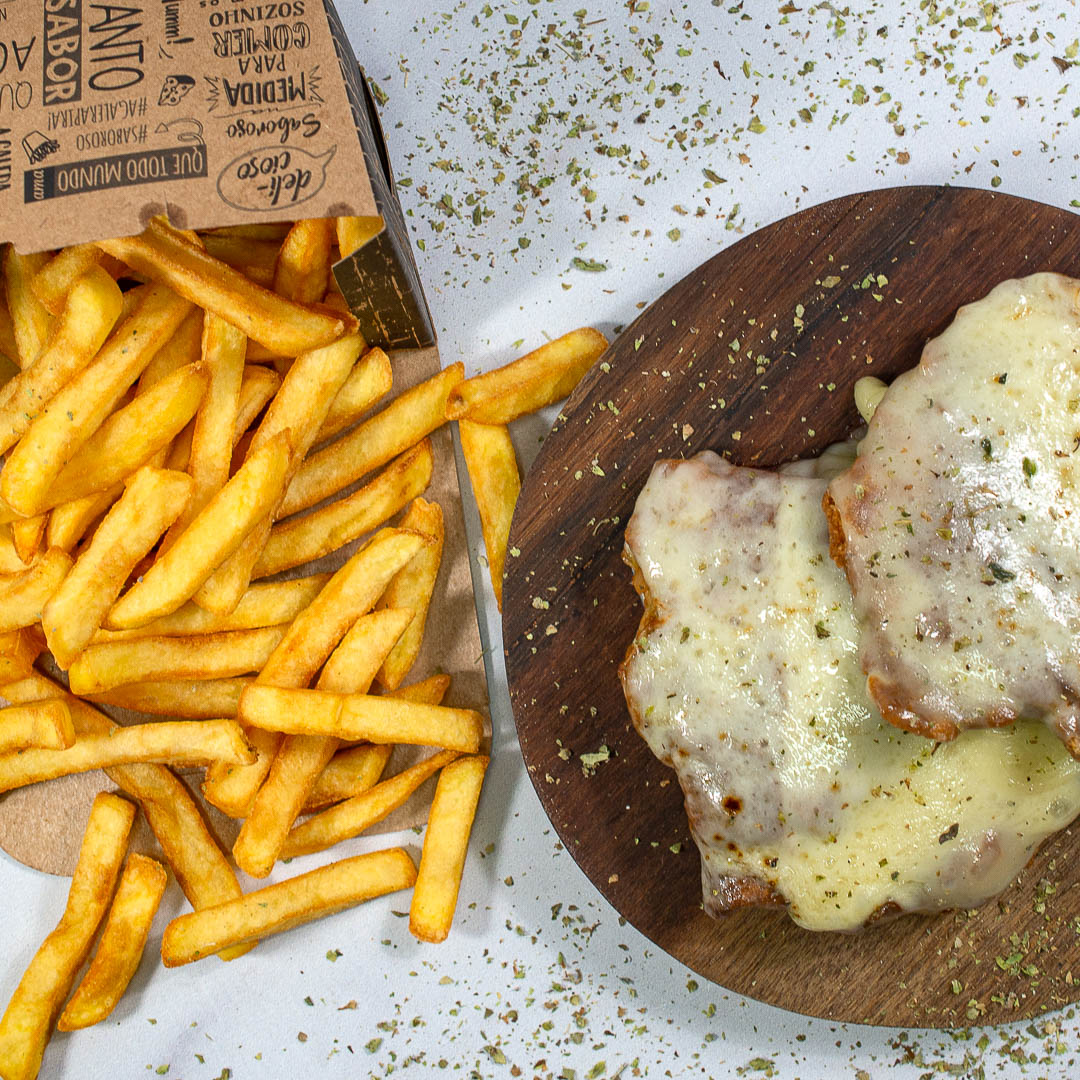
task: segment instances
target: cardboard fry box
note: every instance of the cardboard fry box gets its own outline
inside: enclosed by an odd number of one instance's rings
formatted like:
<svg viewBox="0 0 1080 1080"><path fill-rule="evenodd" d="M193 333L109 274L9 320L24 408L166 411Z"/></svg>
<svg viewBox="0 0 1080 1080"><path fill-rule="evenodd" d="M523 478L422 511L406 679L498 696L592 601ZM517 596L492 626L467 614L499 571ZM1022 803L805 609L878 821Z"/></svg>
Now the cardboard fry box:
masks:
<svg viewBox="0 0 1080 1080"><path fill-rule="evenodd" d="M161 0L133 0L117 5L91 5L81 0L21 0L5 5L4 43L0 56L0 237L27 253L141 231L152 216L166 214L176 227L193 228L352 215L383 218L384 230L335 268L335 274L369 344L420 348L435 344L431 319L411 251L373 104L336 11L328 0L285 0L281 3Z"/></svg>
<svg viewBox="0 0 1080 1080"><path fill-rule="evenodd" d="M399 208L375 107L330 0L201 0L129 0L123 5L90 5L81 0L8 0L0 58L0 238L26 253L139 232L154 215L165 214L179 228L202 228L351 215L382 218L383 229L333 269L367 342L391 349L395 395L441 369L430 315ZM435 474L425 497L443 505L446 531L445 547L422 650L407 683L443 670L453 676L447 703L486 710L487 692L457 476L449 429L434 432ZM70 874L93 795L112 786L99 771L0 793L0 847L36 869ZM373 831L400 829L424 822L434 782L430 780L414 799ZM365 538L287 576L338 568ZM396 747L385 774L393 775L430 751L420 747ZM227 850L238 825L204 805L213 830ZM160 719L102 707L120 723ZM157 845L144 826L136 846L153 854ZM186 778L196 792L198 773Z"/></svg>

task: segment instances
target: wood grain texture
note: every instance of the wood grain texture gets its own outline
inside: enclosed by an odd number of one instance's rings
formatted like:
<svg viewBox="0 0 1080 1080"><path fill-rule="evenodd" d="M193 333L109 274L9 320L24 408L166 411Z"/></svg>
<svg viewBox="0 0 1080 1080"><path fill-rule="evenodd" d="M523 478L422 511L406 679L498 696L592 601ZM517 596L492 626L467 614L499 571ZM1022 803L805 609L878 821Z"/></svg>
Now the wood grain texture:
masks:
<svg viewBox="0 0 1080 1080"><path fill-rule="evenodd" d="M714 922L701 911L699 865L673 772L657 762L631 726L616 672L642 613L620 554L633 503L655 460L715 449L737 464L766 466L817 453L855 428L854 380L869 373L888 380L916 363L925 340L943 330L961 304L974 301L1003 279L1049 269L1080 277L1080 219L1071 213L1013 197L969 189L911 187L843 197L768 226L725 250L676 285L623 332L573 395L524 483L512 526L504 586L503 625L509 686L522 752L539 797L569 852L615 908L652 941L707 978L753 998L809 1015L879 1024L940 1027L1030 1018L1080 998L1080 824L1052 839L1004 896L976 911L904 917L854 935L816 934L797 928L782 911L746 910ZM603 747L611 757L585 770L580 757Z"/></svg>

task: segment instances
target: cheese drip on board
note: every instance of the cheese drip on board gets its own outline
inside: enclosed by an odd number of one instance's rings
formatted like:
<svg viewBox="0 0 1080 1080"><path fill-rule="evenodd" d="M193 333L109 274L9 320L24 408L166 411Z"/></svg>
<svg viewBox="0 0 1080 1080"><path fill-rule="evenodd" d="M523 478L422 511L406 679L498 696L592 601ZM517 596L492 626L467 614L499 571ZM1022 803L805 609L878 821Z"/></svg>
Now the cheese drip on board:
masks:
<svg viewBox="0 0 1080 1080"><path fill-rule="evenodd" d="M821 501L826 485L818 466L804 462L777 473L733 467L709 451L685 462L658 462L638 499L626 532L626 554L647 610L620 672L632 719L656 756L676 769L701 859L705 911L715 914L751 903L784 903L795 922L814 930L854 930L883 913L976 906L1003 890L1047 836L1067 825L1080 811L1080 766L1042 723L1021 722L1008 729L969 731L952 743L936 744L886 724L868 697L858 658L859 638L847 581L832 561ZM827 454L834 469L851 461L839 450Z"/></svg>
<svg viewBox="0 0 1080 1080"><path fill-rule="evenodd" d="M952 738L965 728L1007 725L1019 718L1044 719L1075 755L1080 756L1080 398L1080 280L1042 273L998 284L985 298L960 309L948 329L927 344L917 367L899 376L878 401L854 466L831 482L827 504L834 551L848 576L861 629L861 660L873 698L891 723L936 739ZM856 387L860 405L874 402L865 385Z"/></svg>

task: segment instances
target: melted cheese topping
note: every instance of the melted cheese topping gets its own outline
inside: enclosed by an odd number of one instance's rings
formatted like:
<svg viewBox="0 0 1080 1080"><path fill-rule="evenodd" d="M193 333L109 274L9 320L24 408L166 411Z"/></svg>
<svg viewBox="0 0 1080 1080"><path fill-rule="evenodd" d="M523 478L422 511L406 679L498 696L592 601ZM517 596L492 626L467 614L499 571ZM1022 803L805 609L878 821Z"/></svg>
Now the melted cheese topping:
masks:
<svg viewBox="0 0 1080 1080"><path fill-rule="evenodd" d="M677 770L694 836L701 853L705 909L713 914L729 908L751 880L786 902L795 921L810 929L857 929L887 904L909 912L979 904L1005 888L1045 837L1067 824L1080 810L1080 766L1042 725L1023 723L1004 731L974 731L949 744L936 745L886 724L868 699L858 660L858 633L846 580L829 558L827 529L820 505L826 484L807 463L780 474L732 467L709 451L683 463L658 462L639 498L626 535L628 551L639 571L650 611L621 671L634 722L656 755Z"/></svg>
<svg viewBox="0 0 1080 1080"><path fill-rule="evenodd" d="M961 309L946 331L926 346L919 366L896 379L875 409L855 467L829 485L844 543L844 558L862 631L862 662L878 705L899 725L943 739L965 728L1009 723L1018 717L1045 718L1076 754L1080 754L1080 340L1080 282L1050 273L999 284L985 299Z"/></svg>

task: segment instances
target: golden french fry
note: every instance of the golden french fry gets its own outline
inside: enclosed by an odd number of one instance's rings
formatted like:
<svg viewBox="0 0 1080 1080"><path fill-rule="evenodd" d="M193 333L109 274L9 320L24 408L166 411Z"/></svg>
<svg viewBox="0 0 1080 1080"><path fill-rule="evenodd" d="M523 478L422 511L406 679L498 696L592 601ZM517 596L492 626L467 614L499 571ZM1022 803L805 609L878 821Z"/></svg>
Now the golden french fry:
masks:
<svg viewBox="0 0 1080 1080"><path fill-rule="evenodd" d="M99 427L148 362L153 353L173 333L189 309L189 304L163 287L154 287L146 293L134 312L117 327L93 360L53 396L12 450L0 475L0 494L8 504L26 516L39 512L47 491L64 466Z"/></svg>
<svg viewBox="0 0 1080 1080"><path fill-rule="evenodd" d="M315 446L333 437L358 420L363 414L392 388L392 371L388 356L381 348L375 347L368 350L358 361L332 402L329 410L312 443Z"/></svg>
<svg viewBox="0 0 1080 1080"><path fill-rule="evenodd" d="M240 899L178 917L166 929L162 943L162 958L166 967L174 967L200 959L225 947L246 943L289 929L342 910L372 898L410 887L415 879L415 866L403 848L392 848L342 860L248 894Z"/></svg>
<svg viewBox="0 0 1080 1080"><path fill-rule="evenodd" d="M394 691L390 696L404 700L424 704L437 705L441 703L449 688L451 680L450 676L444 673L440 673L428 677L416 683L401 687Z"/></svg>
<svg viewBox="0 0 1080 1080"><path fill-rule="evenodd" d="M31 626L40 621L43 606L59 587L72 565L72 559L67 553L57 548L50 548L25 571L12 576L4 583L0 584L0 632Z"/></svg>
<svg viewBox="0 0 1080 1080"><path fill-rule="evenodd" d="M435 943L445 940L451 926L462 876L469 838L483 779L489 760L486 756L479 755L459 759L444 768L440 776L430 811L419 871L410 909L410 932L420 940Z"/></svg>
<svg viewBox="0 0 1080 1080"><path fill-rule="evenodd" d="M434 460L429 438L424 440L393 460L366 485L344 498L336 500L319 509L273 526L266 544L252 572L253 578L261 578L311 561L336 550L384 523L412 499L426 490L431 478Z"/></svg>
<svg viewBox="0 0 1080 1080"><path fill-rule="evenodd" d="M335 396L358 358L363 344L358 335L349 335L328 346L301 354L290 367L251 442L246 458L256 453L269 440L284 431L292 432L293 453L289 470L290 477L306 453ZM250 582L253 569L268 539L275 505L263 521L246 536L242 544L224 564L218 568L195 597L197 603L214 611L227 612L234 607Z"/></svg>
<svg viewBox="0 0 1080 1080"><path fill-rule="evenodd" d="M263 239L210 232L201 233L201 239L208 254L265 285L272 284L275 264L282 243L275 239Z"/></svg>
<svg viewBox="0 0 1080 1080"><path fill-rule="evenodd" d="M233 446L276 394L281 384L281 379L274 370L256 365L248 364L244 370L237 413L236 423L233 434Z"/></svg>
<svg viewBox="0 0 1080 1080"><path fill-rule="evenodd" d="M368 790L378 782L393 750L392 744L366 744L337 751L324 767L312 786L303 808L304 812L319 810Z"/></svg>
<svg viewBox="0 0 1080 1080"><path fill-rule="evenodd" d="M332 244L334 240L334 219L303 219L294 224L282 243L277 256L273 279L274 293L303 304L313 303L321 299L326 291L330 272Z"/></svg>
<svg viewBox="0 0 1080 1080"><path fill-rule="evenodd" d="M170 614L138 628L118 631L98 630L92 639L93 644L152 636L181 636L216 633L225 631L277 626L289 622L308 606L330 578L329 572L285 581L254 585L247 590L237 607L227 616L219 616L190 602Z"/></svg>
<svg viewBox="0 0 1080 1080"><path fill-rule="evenodd" d="M209 312L204 319L202 342L202 358L210 379L195 416L187 469L194 482L191 499L165 538L161 549L167 550L229 479L233 444L244 365L246 340L241 331Z"/></svg>
<svg viewBox="0 0 1080 1080"><path fill-rule="evenodd" d="M290 458L289 432L281 432L249 457L242 468L208 502L184 531L137 583L132 586L114 605L107 620L110 627L117 629L137 627L174 611L193 595L214 570L239 547L247 533L265 517L280 496Z"/></svg>
<svg viewBox="0 0 1080 1080"><path fill-rule="evenodd" d="M56 547L70 553L94 523L106 513L109 508L123 493L123 484L119 483L105 491L86 496L57 506L50 512L46 533L46 547Z"/></svg>
<svg viewBox="0 0 1080 1080"><path fill-rule="evenodd" d="M291 830L285 840L281 853L286 858L320 851L359 834L385 818L394 810L403 805L422 783L461 755L457 750L442 750L386 780L380 782L368 790L315 815Z"/></svg>
<svg viewBox="0 0 1080 1080"><path fill-rule="evenodd" d="M587 371L609 345L605 336L593 328L580 328L545 344L521 358L500 368L461 382L450 395L447 407L447 419L467 419L478 423L501 425L567 397Z"/></svg>
<svg viewBox="0 0 1080 1080"><path fill-rule="evenodd" d="M167 871L158 861L136 853L131 853L123 872L96 952L86 973L61 1014L57 1026L60 1031L70 1031L92 1026L110 1015L129 984L139 965L152 922L167 884Z"/></svg>
<svg viewBox="0 0 1080 1080"><path fill-rule="evenodd" d="M60 750L30 748L0 756L0 792L62 776L131 763L149 763L202 766L218 761L236 764L248 764L255 758L236 720L214 719L199 721L162 721L120 727L110 733L79 735L71 747Z"/></svg>
<svg viewBox="0 0 1080 1080"><path fill-rule="evenodd" d="M202 342L205 313L199 308L192 308L169 339L159 348L144 369L138 383L139 393L143 392L180 368L202 360Z"/></svg>
<svg viewBox="0 0 1080 1080"><path fill-rule="evenodd" d="M18 629L0 632L0 689L6 684L23 678L28 674L38 656L45 650L45 641L39 625L32 625Z"/></svg>
<svg viewBox="0 0 1080 1080"><path fill-rule="evenodd" d="M60 315L63 310L68 296L77 281L100 262L103 253L93 244L78 244L63 249L41 266L30 279L31 288L39 301L52 315Z"/></svg>
<svg viewBox="0 0 1080 1080"><path fill-rule="evenodd" d="M459 362L400 395L382 411L309 457L298 470L290 483L278 515L287 516L314 505L392 459L430 434L445 422L446 401L452 389L462 379L464 368Z"/></svg>
<svg viewBox="0 0 1080 1080"><path fill-rule="evenodd" d="M72 692L76 694L99 694L125 683L225 678L260 670L287 631L283 625L263 628L191 636L152 637L90 645L73 661L68 673Z"/></svg>
<svg viewBox="0 0 1080 1080"><path fill-rule="evenodd" d="M126 764L106 769L107 776L130 796L137 799L189 902L196 910L239 897L242 892L233 870L207 827L201 812L184 783L165 766L153 764ZM61 686L35 672L18 682L4 686L3 693L8 699L20 703L60 698L68 705L77 735L106 734L117 729L116 724L91 706L66 692ZM223 959L232 959L249 950L249 945L221 954Z"/></svg>
<svg viewBox="0 0 1080 1080"><path fill-rule="evenodd" d="M272 869L291 826L302 809L311 787L337 749L338 741L332 737L312 736L288 736L282 742L274 758L265 781L254 798L250 812L233 846L233 854L238 866L252 877L266 877ZM411 611L387 608L358 619L327 662L319 681L319 687L333 690L366 692L377 670L411 619Z"/></svg>
<svg viewBox="0 0 1080 1080"><path fill-rule="evenodd" d="M19 255L12 245L7 245L3 253L1 272L3 277L16 347L16 354L9 356L24 370L36 359L45 344L51 331L52 318L33 291L31 284L33 277L48 261L48 254Z"/></svg>
<svg viewBox="0 0 1080 1080"><path fill-rule="evenodd" d="M95 798L71 883L66 906L58 925L47 937L31 961L0 1020L0 1074L7 1080L31 1080L38 1075L46 1043L72 984L91 947L99 924L109 905L124 855L135 810L133 803L114 795L102 793Z"/></svg>
<svg viewBox="0 0 1080 1080"><path fill-rule="evenodd" d="M346 258L385 229L384 218L377 216L343 216L336 219L336 236L341 258Z"/></svg>
<svg viewBox="0 0 1080 1080"><path fill-rule="evenodd" d="M276 295L189 242L168 226L153 223L141 236L99 242L99 246L153 280L169 285L177 293L231 323L244 333L279 355L294 356L306 350L326 345L356 328L355 319L320 308L301 305Z"/></svg>
<svg viewBox="0 0 1080 1080"><path fill-rule="evenodd" d="M26 564L18 553L12 535L10 522L0 525L0 575L7 575L19 573L26 569Z"/></svg>
<svg viewBox="0 0 1080 1080"><path fill-rule="evenodd" d="M118 685L102 692L86 695L89 700L141 712L190 719L208 719L222 717L235 717L241 693L253 678L210 678L203 680L178 680L148 681Z"/></svg>
<svg viewBox="0 0 1080 1080"><path fill-rule="evenodd" d="M12 522L10 526L13 543L16 554L24 565L29 565L38 553L47 526L48 514L46 513L29 518L20 519Z"/></svg>
<svg viewBox="0 0 1080 1080"><path fill-rule="evenodd" d="M109 490L133 474L169 443L194 414L206 390L208 374L201 362L176 370L108 418L74 455L42 498L43 509L58 506Z"/></svg>
<svg viewBox="0 0 1080 1080"><path fill-rule="evenodd" d="M490 576L498 607L501 612L502 585L507 545L513 514L520 488L520 481L515 451L507 428L460 420L458 424L462 451L480 516Z"/></svg>
<svg viewBox="0 0 1080 1080"><path fill-rule="evenodd" d="M78 654L87 646L133 570L183 508L192 491L192 480L187 474L144 467L133 476L120 500L111 508L59 588L42 609L42 624L50 650L60 668L67 669Z"/></svg>
<svg viewBox="0 0 1080 1080"><path fill-rule="evenodd" d="M266 685L305 686L312 679L356 619L370 610L394 573L409 560L427 539L414 533L386 528L378 533L337 571L312 604L294 620L280 644L263 667L258 677ZM256 765L241 769L218 767L209 769L202 790L207 799L226 814L245 816L268 771L282 739L277 732L254 729L249 735L260 757Z"/></svg>
<svg viewBox="0 0 1080 1080"><path fill-rule="evenodd" d="M413 665L421 647L427 616L441 561L445 535L442 508L437 504L416 497L401 520L400 527L417 531L432 538L433 543L423 548L392 578L379 604L391 608L407 608L413 611L412 620L383 663L376 678L384 689L393 690L400 686Z"/></svg>
<svg viewBox="0 0 1080 1080"><path fill-rule="evenodd" d="M472 754L478 750L483 731L483 718L473 710L420 704L399 698L361 694L339 694L322 690L290 689L261 685L257 682L244 689L238 711L238 719L249 726L292 734L331 735L344 741L390 742L434 746Z"/></svg>
<svg viewBox="0 0 1080 1080"><path fill-rule="evenodd" d="M60 389L93 360L119 317L122 304L121 293L113 280L100 268L94 268L75 283L60 314L54 333L34 362L0 389L0 453L8 451L26 431L33 420Z"/></svg>
<svg viewBox="0 0 1080 1080"><path fill-rule="evenodd" d="M18 354L18 346L16 341L13 322L4 295L2 267L0 267L0 352L12 369L12 375L20 369L17 362ZM2 251L0 251L0 260L2 260Z"/></svg>
<svg viewBox="0 0 1080 1080"><path fill-rule="evenodd" d="M74 745L75 736L70 711L62 701L49 701L0 708L0 755L27 748L39 748L62 750Z"/></svg>

